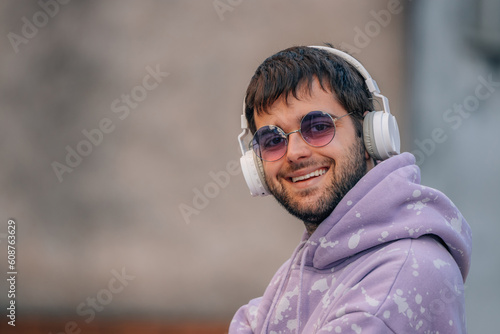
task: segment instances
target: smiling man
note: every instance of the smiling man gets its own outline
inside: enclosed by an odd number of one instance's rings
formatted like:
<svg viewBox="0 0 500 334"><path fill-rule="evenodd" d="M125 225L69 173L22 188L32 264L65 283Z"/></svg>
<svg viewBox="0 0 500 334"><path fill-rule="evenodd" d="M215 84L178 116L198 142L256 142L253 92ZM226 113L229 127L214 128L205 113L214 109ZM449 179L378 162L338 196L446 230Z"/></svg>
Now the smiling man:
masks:
<svg viewBox="0 0 500 334"><path fill-rule="evenodd" d="M272 194L287 211L304 222L305 230L301 241L291 257L277 272L262 297L254 299L238 310L230 326L231 333L466 333L463 283L470 267L471 245L471 232L467 223L453 203L440 191L420 185L420 173L413 156L408 153L399 154L399 133L386 99L361 64L347 54L328 47L292 47L267 58L259 67L250 82L245 99L244 132L239 136L243 153L242 170L253 195ZM373 112L373 96L383 99L384 111ZM249 130L253 135L247 151L242 139Z"/></svg>

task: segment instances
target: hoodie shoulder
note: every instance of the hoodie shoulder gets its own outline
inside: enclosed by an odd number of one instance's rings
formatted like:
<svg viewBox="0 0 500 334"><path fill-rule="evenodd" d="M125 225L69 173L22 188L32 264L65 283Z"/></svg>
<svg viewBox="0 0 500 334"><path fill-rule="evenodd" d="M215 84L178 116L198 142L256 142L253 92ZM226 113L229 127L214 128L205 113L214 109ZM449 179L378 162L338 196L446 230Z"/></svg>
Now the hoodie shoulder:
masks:
<svg viewBox="0 0 500 334"><path fill-rule="evenodd" d="M348 328L361 325L356 315L363 314L367 318L378 318L368 323L382 324L395 333L407 333L432 331L460 333L465 330L465 317L463 287L459 268L446 248L435 237L425 236L417 239L403 239L392 242L357 259L355 269L350 264L349 277L344 277L342 288L337 286L334 295L336 295L335 310L329 313L330 317L323 326L332 325Z"/></svg>
<svg viewBox="0 0 500 334"><path fill-rule="evenodd" d="M414 239L408 239L403 242L395 242L384 251L388 253L400 247L404 243L407 247L405 251L406 259L402 264L384 301L374 315L381 319L396 333L427 332L446 332L461 333L466 331L464 302L464 287L460 270L453 257L439 239L429 235Z"/></svg>

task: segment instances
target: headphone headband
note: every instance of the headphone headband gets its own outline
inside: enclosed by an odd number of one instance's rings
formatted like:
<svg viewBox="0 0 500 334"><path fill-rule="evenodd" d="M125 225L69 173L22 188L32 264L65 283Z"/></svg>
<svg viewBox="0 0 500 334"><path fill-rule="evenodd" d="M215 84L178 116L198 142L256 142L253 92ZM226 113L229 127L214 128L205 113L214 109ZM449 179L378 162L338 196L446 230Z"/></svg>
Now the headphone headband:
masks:
<svg viewBox="0 0 500 334"><path fill-rule="evenodd" d="M350 55L340 50L325 46L308 46L311 48L321 49L336 55L342 58L350 64L355 67L358 72L365 78L365 82L369 90L373 94L380 94L380 91L376 82L369 73L360 62Z"/></svg>
<svg viewBox="0 0 500 334"><path fill-rule="evenodd" d="M314 48L324 50L340 57L353 66L363 77L367 86L369 91L375 96L382 100L383 107L383 111L390 114L390 110L388 100L385 96L380 93L380 90L376 82L362 64L356 59L350 55L344 52L334 48L325 46L309 46L310 48Z"/></svg>

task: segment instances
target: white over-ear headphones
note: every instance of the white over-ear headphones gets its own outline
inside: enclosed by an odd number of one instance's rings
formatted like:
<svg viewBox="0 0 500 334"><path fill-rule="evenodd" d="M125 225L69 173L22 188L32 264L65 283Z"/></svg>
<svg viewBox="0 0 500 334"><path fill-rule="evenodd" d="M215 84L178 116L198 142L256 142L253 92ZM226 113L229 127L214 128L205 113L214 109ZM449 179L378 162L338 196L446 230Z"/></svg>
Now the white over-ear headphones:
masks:
<svg viewBox="0 0 500 334"><path fill-rule="evenodd" d="M378 86L364 67L353 57L344 52L330 47L322 46L311 46L309 47L325 50L340 57L356 68L359 73L364 77L366 85L371 93L382 100L383 110L379 111L372 111L366 114L363 123L363 135L365 147L367 151L374 160L383 160L400 153L400 138L399 131L396 119L390 112L388 99L380 93ZM265 179L263 167L261 159L256 156L252 149L245 145L243 138L250 133L245 115L245 104L243 104L243 113L241 117L241 126L243 131L238 137L242 154L240 161L243 174L249 188L252 196L265 196L270 194Z"/></svg>

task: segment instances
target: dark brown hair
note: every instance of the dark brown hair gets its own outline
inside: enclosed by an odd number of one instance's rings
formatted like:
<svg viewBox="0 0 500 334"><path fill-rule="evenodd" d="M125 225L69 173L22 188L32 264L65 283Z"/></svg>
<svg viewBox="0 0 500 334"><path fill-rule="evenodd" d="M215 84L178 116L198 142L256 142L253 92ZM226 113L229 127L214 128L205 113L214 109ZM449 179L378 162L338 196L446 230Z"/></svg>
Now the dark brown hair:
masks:
<svg viewBox="0 0 500 334"><path fill-rule="evenodd" d="M317 78L322 88L326 91L330 91L346 111L353 113L353 117L359 121L355 123L358 136L362 137L362 121L364 112L373 110L372 96L367 87L364 79L356 69L342 58L324 50L303 46L297 46L283 50L268 58L258 67L248 86L245 99L245 115L252 133L256 131L254 116L254 111L259 115L264 112L275 102L282 97L286 99L291 95L297 99L299 89L307 87L310 93L313 80Z"/></svg>

